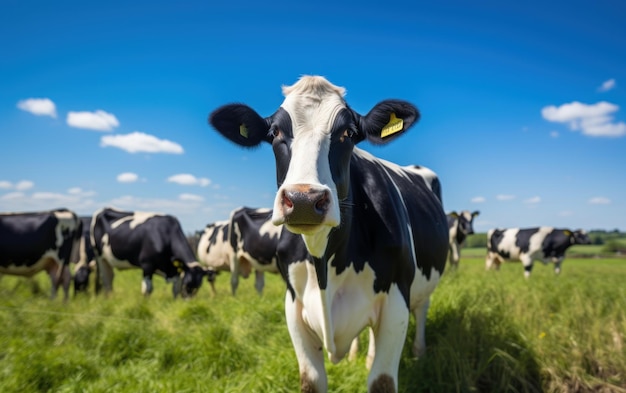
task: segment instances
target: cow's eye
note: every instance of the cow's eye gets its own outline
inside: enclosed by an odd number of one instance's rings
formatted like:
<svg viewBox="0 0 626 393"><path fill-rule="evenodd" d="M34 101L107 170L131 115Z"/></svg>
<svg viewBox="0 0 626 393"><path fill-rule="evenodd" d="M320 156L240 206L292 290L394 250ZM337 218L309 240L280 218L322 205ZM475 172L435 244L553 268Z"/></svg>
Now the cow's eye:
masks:
<svg viewBox="0 0 626 393"><path fill-rule="evenodd" d="M274 138L280 136L281 132L279 128L277 127L271 127L269 131L269 135Z"/></svg>
<svg viewBox="0 0 626 393"><path fill-rule="evenodd" d="M341 137L340 138L340 142L344 142L344 140L351 137L352 136L352 132L348 129L346 129L343 133Z"/></svg>

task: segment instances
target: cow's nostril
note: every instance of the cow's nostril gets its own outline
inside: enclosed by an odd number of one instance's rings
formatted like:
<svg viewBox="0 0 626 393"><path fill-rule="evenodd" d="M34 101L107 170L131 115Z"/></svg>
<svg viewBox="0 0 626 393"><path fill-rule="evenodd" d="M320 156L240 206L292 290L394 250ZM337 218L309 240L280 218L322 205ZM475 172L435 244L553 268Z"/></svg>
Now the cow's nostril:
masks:
<svg viewBox="0 0 626 393"><path fill-rule="evenodd" d="M291 199L287 196L285 192L283 192L283 198L282 202L285 207L289 208L293 208L293 203Z"/></svg>
<svg viewBox="0 0 626 393"><path fill-rule="evenodd" d="M330 201L329 195L327 191L325 191L321 197L315 204L315 208L316 212L320 214L324 214L328 209L328 208Z"/></svg>

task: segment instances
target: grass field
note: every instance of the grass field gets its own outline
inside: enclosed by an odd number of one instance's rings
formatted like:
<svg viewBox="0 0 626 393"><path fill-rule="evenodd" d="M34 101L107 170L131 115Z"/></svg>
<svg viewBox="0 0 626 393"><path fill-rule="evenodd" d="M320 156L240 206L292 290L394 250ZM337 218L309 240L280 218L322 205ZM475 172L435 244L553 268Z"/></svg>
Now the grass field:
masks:
<svg viewBox="0 0 626 393"><path fill-rule="evenodd" d="M284 285L277 276L267 276L265 294L259 297L254 290L252 280L241 281L236 299L230 296L228 274L219 274L216 297L204 285L197 297L189 301L172 300L170 286L157 276L153 296L145 300L140 293L140 270L116 272L115 293L110 298L83 296L66 303L47 300L49 284L44 274L37 276L42 292L33 294L29 282L6 275L0 282L0 392L295 392L299 386L297 365L283 316ZM556 278L551 267L536 265L530 280L524 280L521 264L505 264L499 272L484 271L484 257L466 255L465 250L458 271L447 271L432 300L426 334L428 349L426 356L417 360L411 356L410 343L406 344L400 368L400 392L626 392L626 259L569 259L564 262L562 274ZM365 357L367 334L363 333L360 357L354 362L343 361L336 365L328 364L329 392L366 392ZM408 340L412 340L415 326L411 324Z"/></svg>

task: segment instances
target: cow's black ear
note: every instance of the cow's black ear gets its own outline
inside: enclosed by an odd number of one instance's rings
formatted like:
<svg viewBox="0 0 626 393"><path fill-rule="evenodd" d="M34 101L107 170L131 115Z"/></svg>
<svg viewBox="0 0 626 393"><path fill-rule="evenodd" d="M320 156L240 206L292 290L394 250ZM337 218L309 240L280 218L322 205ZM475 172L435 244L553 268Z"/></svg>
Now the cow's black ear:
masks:
<svg viewBox="0 0 626 393"><path fill-rule="evenodd" d="M412 104L406 101L398 100L385 100L375 105L366 116L360 117L359 126L359 131L371 142L375 144L385 144L402 134L418 121L420 116L418 109Z"/></svg>
<svg viewBox="0 0 626 393"><path fill-rule="evenodd" d="M472 217L475 217L479 215L480 213L479 211L475 211L472 213Z"/></svg>
<svg viewBox="0 0 626 393"><path fill-rule="evenodd" d="M256 113L253 109L246 105L242 104L230 104L221 107L212 112L209 117L209 123L219 132L224 136L233 142L241 146L248 147L252 147L257 146L263 140L270 142L268 135L269 127L269 122Z"/></svg>
<svg viewBox="0 0 626 393"><path fill-rule="evenodd" d="M452 211L449 213L447 214L452 217L457 218L459 217L458 213L456 211Z"/></svg>

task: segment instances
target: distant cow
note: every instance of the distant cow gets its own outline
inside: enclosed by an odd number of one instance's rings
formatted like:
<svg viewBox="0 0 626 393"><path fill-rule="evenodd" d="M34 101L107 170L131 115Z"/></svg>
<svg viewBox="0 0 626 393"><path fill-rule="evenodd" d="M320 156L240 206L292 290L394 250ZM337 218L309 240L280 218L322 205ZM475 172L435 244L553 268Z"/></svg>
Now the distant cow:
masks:
<svg viewBox="0 0 626 393"><path fill-rule="evenodd" d="M285 311L287 324L299 364L301 392L326 392L327 386L323 347L333 363L337 362L348 353L353 338L368 326L373 327L376 353L368 376L368 392L396 392L398 369L411 311L416 319L415 354L423 354L425 350L424 328L431 295L444 271L448 248L448 230L436 178L427 179L413 166L403 167L377 158L354 146L365 139L376 144L384 144L401 135L419 119L417 108L405 101L388 100L378 103L365 117L351 109L344 100L345 89L333 85L321 77L304 76L293 86L283 87L284 101L274 115L264 118L244 104L230 104L217 109L210 116L210 122L221 134L239 145L252 148L264 141L272 145L275 157L278 190L273 209L272 223L285 226L278 245L278 268L287 284Z"/></svg>
<svg viewBox="0 0 626 393"><path fill-rule="evenodd" d="M568 229L560 229L544 226L535 228L521 229L517 228L507 229L492 229L487 232L487 249L486 268L490 270L493 266L497 270L505 260L514 260L521 261L525 270L525 277L529 277L533 267L533 261L538 260L545 264L554 263L555 274L559 274L566 250L574 244L591 244L591 241L585 231L581 230L572 231Z"/></svg>
<svg viewBox="0 0 626 393"><path fill-rule="evenodd" d="M75 294L87 291L89 283L89 277L96 268L96 263L95 254L90 239L90 230L92 218L90 215L85 217L79 217L82 225L82 234L78 248L73 253L72 260L75 264L74 269L74 290Z"/></svg>
<svg viewBox="0 0 626 393"><path fill-rule="evenodd" d="M81 233L81 223L75 213L66 209L59 209L50 211L0 214L0 273L31 277L44 269L49 275L52 283L51 298L55 298L60 285L63 286L65 300L68 300L71 277L69 269L70 260L73 248L78 247Z"/></svg>
<svg viewBox="0 0 626 393"><path fill-rule="evenodd" d="M458 267L460 258L460 249L464 243L468 235L474 234L473 223L473 219L479 215L479 211L470 212L465 210L458 213L454 211L447 214L447 219L449 231L449 241L450 245L449 250L449 262L451 267L456 268Z"/></svg>
<svg viewBox="0 0 626 393"><path fill-rule="evenodd" d="M231 272L231 291L235 296L240 276L247 278L254 269L255 275L255 287L258 293L262 293L264 286L264 272L278 273L276 251L280 234L284 227L273 225L271 221L272 213L271 209L258 209L243 207L232 211L228 221L221 221L207 225L199 240L197 251L199 261L211 269L219 271L224 270Z"/></svg>
<svg viewBox="0 0 626 393"><path fill-rule="evenodd" d="M175 298L181 290L184 297L193 295L201 285L205 271L195 259L194 253L187 241L178 220L174 216L154 213L122 211L110 208L105 208L94 213L91 225L91 241L96 257L99 276L107 293L111 291L114 273L113 269L141 268L143 272L142 291L143 295L150 295L153 289L152 276L156 273L173 282L173 293Z"/></svg>

